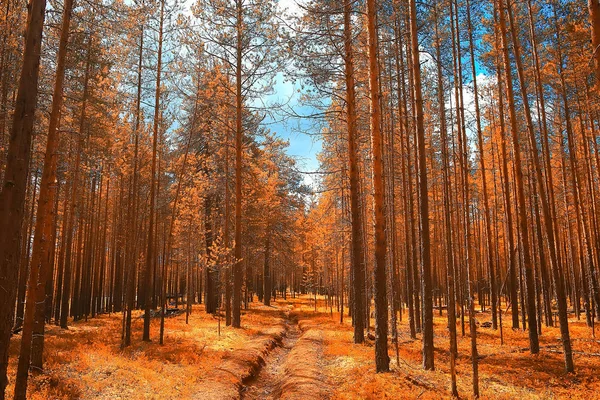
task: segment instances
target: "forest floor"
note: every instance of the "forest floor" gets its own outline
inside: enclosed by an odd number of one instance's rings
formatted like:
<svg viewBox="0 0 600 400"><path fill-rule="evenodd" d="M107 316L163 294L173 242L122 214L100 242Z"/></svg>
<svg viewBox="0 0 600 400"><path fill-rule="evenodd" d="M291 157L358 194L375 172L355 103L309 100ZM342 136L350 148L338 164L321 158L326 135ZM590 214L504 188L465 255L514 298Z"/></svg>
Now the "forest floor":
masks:
<svg viewBox="0 0 600 400"><path fill-rule="evenodd" d="M353 345L351 320L346 317L341 325L339 313L327 307L326 299L318 298L316 310L314 299L304 296L299 298L277 299L270 308L255 302L242 314L242 329L227 328L223 321L205 313L203 305L195 305L187 325L184 315L168 318L166 322L165 346L158 345L159 318L152 321L152 343L141 342L142 320L137 314L132 327L132 346L121 350L121 314L103 315L93 319L72 323L67 331L50 325L47 330L44 372L32 374L28 394L31 399L244 399L357 399L412 398L428 399L449 397L449 359L446 317L435 314L435 372L421 369L421 341L410 339L406 316L399 324L398 359L394 342L390 343L391 373L375 374L373 342L369 339L365 345ZM528 332L509 329L510 314L504 314L504 344L501 344L499 331L478 327L478 348L480 356L480 390L483 398L500 399L548 399L552 398L593 399L600 393L600 340L595 339L584 321L572 320L570 325L575 355L576 373L565 375L558 328L543 328L540 339L541 353L532 357L527 350ZM462 336L459 324L458 393L468 398L471 388L470 337ZM13 383L20 336L12 338L9 378ZM491 320L488 313L477 313L478 323ZM10 384L7 393L13 393Z"/></svg>

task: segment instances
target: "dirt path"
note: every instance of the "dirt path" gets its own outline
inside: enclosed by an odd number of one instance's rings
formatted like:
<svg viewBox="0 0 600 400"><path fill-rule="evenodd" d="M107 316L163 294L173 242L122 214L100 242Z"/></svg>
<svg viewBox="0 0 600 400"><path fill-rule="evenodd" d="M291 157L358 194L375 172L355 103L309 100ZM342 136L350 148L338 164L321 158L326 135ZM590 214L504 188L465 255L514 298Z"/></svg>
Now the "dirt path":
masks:
<svg viewBox="0 0 600 400"><path fill-rule="evenodd" d="M254 339L246 342L244 347L228 353L222 360L202 381L196 388L194 398L205 400L276 400L327 399L331 397L331 378L324 371L323 353L324 345L324 335L319 323L313 322L314 314L307 315L300 309L305 302L280 300L275 306L252 311L256 314L272 315L278 321L276 325L262 332Z"/></svg>
<svg viewBox="0 0 600 400"><path fill-rule="evenodd" d="M281 383L285 374L285 370L284 366L289 354L296 344L302 333L299 329L297 323L289 318L289 314L286 312L286 320L287 328L286 335L282 340L281 345L272 350L265 359L265 364L257 375L245 383L244 388L240 391L242 400L266 400L277 399L281 397Z"/></svg>

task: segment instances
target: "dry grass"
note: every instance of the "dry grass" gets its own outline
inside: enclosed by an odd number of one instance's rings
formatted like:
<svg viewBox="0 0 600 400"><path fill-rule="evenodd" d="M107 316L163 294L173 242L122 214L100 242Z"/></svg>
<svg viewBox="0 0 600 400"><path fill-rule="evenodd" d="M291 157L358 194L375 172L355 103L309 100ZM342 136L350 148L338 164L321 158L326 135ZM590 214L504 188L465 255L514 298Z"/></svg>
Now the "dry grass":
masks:
<svg viewBox="0 0 600 400"><path fill-rule="evenodd" d="M220 337L218 331L218 320L205 313L203 304L194 307L187 326L184 315L166 319L165 346L158 345L160 319L153 319L151 331L152 342L146 343L141 340L143 321L139 313L134 316L132 324L132 346L121 350L121 314L103 315L93 319L72 323L67 331L53 326L48 326L45 344L45 369L43 373L31 375L28 393L29 399L156 399L193 398L204 379L232 352L244 348L248 342L272 333L274 327L281 323L278 310L273 308L269 309L253 304L257 311L243 314L243 330L226 327L222 319ZM9 367L10 383L6 393L12 394L20 336L14 336L11 345L11 363Z"/></svg>
<svg viewBox="0 0 600 400"><path fill-rule="evenodd" d="M312 326L305 325L300 328L303 332L301 336L296 343L290 352L284 364L284 373L282 381L280 384L281 398L287 400L316 399L329 398L331 389L327 377L321 372L325 364L322 362L323 342L323 331L316 329L312 329Z"/></svg>
<svg viewBox="0 0 600 400"><path fill-rule="evenodd" d="M323 354L326 361L325 374L336 389L332 397L336 399L366 399L407 398L432 399L449 396L450 387L447 318L436 312L434 320L435 326L435 371L424 371L421 367L421 345L420 334L416 340L410 340L407 318L399 323L399 363L396 357L394 344L390 342L391 374L375 374L373 342L368 341L363 345L352 344L353 332L350 318L345 318L343 326L339 324L339 314L334 311L333 316L321 298L318 309L314 312L314 300L292 300L301 325L310 323L311 329L322 330L325 344ZM504 345L500 345L500 333L489 328L478 328L478 337L480 388L482 398L499 399L546 399L555 398L588 399L597 398L600 387L600 356L600 341L593 338L591 330L583 321L570 320L570 327L575 355L576 374L565 374L559 329L543 327L540 339L541 351L539 355L531 355L528 351L528 332L510 329L510 314L503 316ZM470 353L470 338L466 324L466 334L463 338L458 324L458 393L468 398L471 392L472 376ZM491 320L489 313L477 313L478 323Z"/></svg>
<svg viewBox="0 0 600 400"><path fill-rule="evenodd" d="M223 379L235 395L239 380L234 374L243 375L269 347L282 328L282 309L290 310L290 317L298 321L299 328L313 340L291 352L286 363L317 363L318 377L327 387L326 393L319 396L337 399L366 399L405 398L434 399L449 396L448 337L446 317L435 314L436 371L424 371L421 367L421 341L409 339L407 316L399 325L399 363L396 357L394 344L390 342L391 374L375 374L373 344L369 341L363 345L353 345L351 320L346 317L343 326L339 322L339 314L325 307L325 301L320 298L316 312L313 299L301 298L278 301L277 307L265 307L253 302L250 311L242 315L243 329L237 330L221 325L221 336L217 330L217 320L205 313L202 306L195 306L188 326L183 315L166 320L166 345L157 344L159 324L157 319L152 322L152 343L141 342L142 319L137 315L133 323L133 345L124 350L120 350L121 315L104 315L97 318L75 323L66 331L52 326L48 329L45 352L46 368L43 373L33 375L30 381L29 398L34 399L135 399L210 398L206 388L221 379L215 371L225 371L232 379ZM509 329L510 314L504 316L504 345L500 344L499 332L488 328L478 328L478 347L480 355L480 390L483 398L500 399L542 399L551 398L594 399L600 391L600 341L593 338L584 321L571 320L571 332L575 354L576 374L564 374L558 328L544 328L540 338L541 354L534 356L528 353L528 332ZM458 388L461 395L468 398L471 391L470 339L468 334L462 338L459 324ZM12 339L9 379L14 377L19 336ZM225 393L224 385L214 385L215 398ZM487 313L477 313L478 322L491 320Z"/></svg>

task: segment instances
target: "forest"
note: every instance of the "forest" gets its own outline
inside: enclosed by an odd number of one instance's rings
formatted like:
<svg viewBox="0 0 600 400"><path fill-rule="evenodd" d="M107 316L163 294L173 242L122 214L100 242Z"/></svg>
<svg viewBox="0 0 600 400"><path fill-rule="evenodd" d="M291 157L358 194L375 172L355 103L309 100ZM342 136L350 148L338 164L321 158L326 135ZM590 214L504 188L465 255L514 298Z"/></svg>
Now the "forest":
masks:
<svg viewBox="0 0 600 400"><path fill-rule="evenodd" d="M0 0L0 399L430 399L447 398L534 399L592 399L600 396L600 338L596 338L600 301L600 0ZM293 149L306 146L307 140L319 149L312 163L297 156Z"/></svg>

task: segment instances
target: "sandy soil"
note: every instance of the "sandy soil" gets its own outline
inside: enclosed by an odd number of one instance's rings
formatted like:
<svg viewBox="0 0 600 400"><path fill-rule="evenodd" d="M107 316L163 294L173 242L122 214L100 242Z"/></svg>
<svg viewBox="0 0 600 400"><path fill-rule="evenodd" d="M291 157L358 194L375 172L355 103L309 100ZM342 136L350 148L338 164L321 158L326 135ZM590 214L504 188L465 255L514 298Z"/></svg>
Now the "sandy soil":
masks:
<svg viewBox="0 0 600 400"><path fill-rule="evenodd" d="M351 319L346 317L343 324L339 324L339 313L327 307L324 299L319 299L315 312L314 298L277 299L273 307L265 307L255 301L242 317L242 330L227 327L214 317L205 313L202 305L195 305L188 326L183 315L167 319L166 345L158 345L158 319L152 320L152 343L141 342L142 319L136 316L133 325L133 345L123 351L120 347L121 315L106 315L72 324L67 331L49 326L46 342L44 371L32 374L29 389L30 399L248 399L321 399L448 398L450 385L447 320L436 312L435 325L436 371L424 371L421 367L421 341L410 339L406 314L399 324L398 359L394 343L390 342L391 373L375 375L373 342L369 340L363 345L353 345ZM600 340L595 339L584 321L571 320L576 369L576 374L564 374L558 328L542 328L540 355L533 356L527 352L528 338L526 332L508 328L510 317L504 315L504 344L500 345L500 333L489 328L478 327L478 347L480 355L480 386L482 398L499 399L548 399L555 398L588 399L597 398L600 388ZM470 337L462 335L459 327L458 389L461 396L468 398L471 391ZM14 380L19 335L12 338L9 380ZM477 313L477 319L480 324L490 320L488 313ZM10 384L7 393L13 393Z"/></svg>

